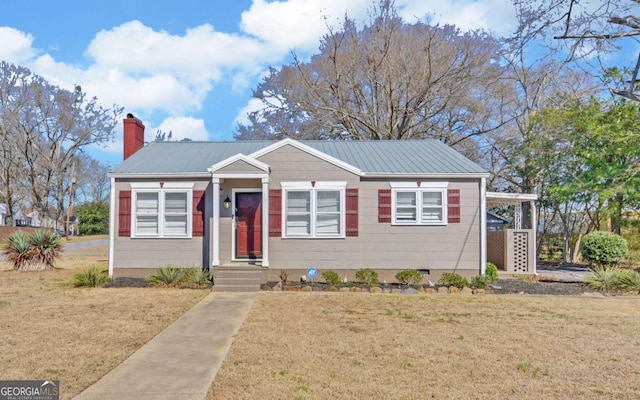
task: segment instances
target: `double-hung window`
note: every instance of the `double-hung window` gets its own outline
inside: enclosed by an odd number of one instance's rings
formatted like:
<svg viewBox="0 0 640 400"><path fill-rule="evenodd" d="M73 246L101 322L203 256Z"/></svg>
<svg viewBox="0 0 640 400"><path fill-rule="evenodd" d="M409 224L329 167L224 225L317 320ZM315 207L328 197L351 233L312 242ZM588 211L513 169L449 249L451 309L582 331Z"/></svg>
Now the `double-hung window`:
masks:
<svg viewBox="0 0 640 400"><path fill-rule="evenodd" d="M392 206L393 224L400 225L445 225L447 221L447 182L421 182L420 186L416 188L416 183L392 182Z"/></svg>
<svg viewBox="0 0 640 400"><path fill-rule="evenodd" d="M345 237L345 194L346 182L282 182L284 198L283 205L283 224L285 228L283 233L283 237L305 237L310 238Z"/></svg>
<svg viewBox="0 0 640 400"><path fill-rule="evenodd" d="M178 237L191 237L192 184L180 183L164 184L162 188L158 188L158 184L138 183L140 184L132 184L132 237L157 237L161 238Z"/></svg>

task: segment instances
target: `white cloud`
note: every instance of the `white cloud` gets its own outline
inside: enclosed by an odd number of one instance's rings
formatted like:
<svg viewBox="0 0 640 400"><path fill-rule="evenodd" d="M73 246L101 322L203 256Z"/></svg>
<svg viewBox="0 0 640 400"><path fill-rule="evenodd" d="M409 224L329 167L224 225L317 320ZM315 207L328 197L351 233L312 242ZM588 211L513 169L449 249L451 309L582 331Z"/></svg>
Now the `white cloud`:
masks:
<svg viewBox="0 0 640 400"><path fill-rule="evenodd" d="M241 124L248 125L249 123L248 114L255 111L262 109L264 106L261 100L252 97L244 107L239 110L238 114L234 120L234 129L237 124Z"/></svg>
<svg viewBox="0 0 640 400"><path fill-rule="evenodd" d="M32 35L27 33L22 32L10 27L0 27L0 43L3 43L0 47L0 60L6 61L11 63L20 64L34 57L37 52L36 49L32 48L32 44L34 39Z"/></svg>
<svg viewBox="0 0 640 400"><path fill-rule="evenodd" d="M280 53L285 53L293 49L304 51L312 51L317 49L321 36L326 32L326 25L334 26L341 21L348 9L349 16L358 18L366 14L366 10L371 4L371 0L298 0L278 1L254 0L250 9L242 13L242 18L240 26L243 31L258 38L263 41L273 50Z"/></svg>
<svg viewBox="0 0 640 400"><path fill-rule="evenodd" d="M145 140L150 141L154 140L157 131L159 130L165 133L172 133L171 141L178 141L184 139L189 139L193 141L204 141L209 140L209 135L205 127L204 120L190 117L168 117L160 125L152 129L147 129L145 132Z"/></svg>
<svg viewBox="0 0 640 400"><path fill-rule="evenodd" d="M396 2L400 16L410 23L429 15L435 23L446 24L453 24L463 30L472 30L481 29L501 35L507 35L516 27L515 10L511 2L504 0L454 0L434 2L426 2L422 0L404 0Z"/></svg>

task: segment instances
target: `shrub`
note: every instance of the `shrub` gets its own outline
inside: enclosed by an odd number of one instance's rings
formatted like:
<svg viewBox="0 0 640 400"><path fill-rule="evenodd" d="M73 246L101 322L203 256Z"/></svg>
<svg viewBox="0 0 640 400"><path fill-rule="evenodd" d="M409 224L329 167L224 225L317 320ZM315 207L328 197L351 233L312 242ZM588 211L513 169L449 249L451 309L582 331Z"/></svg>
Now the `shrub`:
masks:
<svg viewBox="0 0 640 400"><path fill-rule="evenodd" d="M4 251L7 260L12 263L14 270L25 271L38 271L42 270L53 269L55 260L60 257L62 250L62 244L58 235L52 231L44 231L38 230L29 235L22 231L18 231L9 236L5 242Z"/></svg>
<svg viewBox="0 0 640 400"><path fill-rule="evenodd" d="M336 285L341 283L341 280L339 274L334 271L330 270L323 272L322 275L325 280L325 282L332 285Z"/></svg>
<svg viewBox="0 0 640 400"><path fill-rule="evenodd" d="M443 272L438 281L440 283L446 284L450 286L454 286L458 288L462 288L466 286L468 287L469 283L467 279L459 274L455 273Z"/></svg>
<svg viewBox="0 0 640 400"><path fill-rule="evenodd" d="M194 267L188 268L183 269L183 283L188 284L199 286L205 286L210 283L209 272L201 267Z"/></svg>
<svg viewBox="0 0 640 400"><path fill-rule="evenodd" d="M490 262L488 262L486 266L485 276L486 276L487 283L490 283L495 282L499 279L498 274L498 270L496 265Z"/></svg>
<svg viewBox="0 0 640 400"><path fill-rule="evenodd" d="M378 285L379 281L377 272L369 268L359 269L355 274L356 279L365 285L369 286L374 285Z"/></svg>
<svg viewBox="0 0 640 400"><path fill-rule="evenodd" d="M32 233L29 237L30 251L33 252L33 262L39 263L43 265L43 269L53 269L55 260L60 257L62 246L59 235L53 231L45 231L39 230Z"/></svg>
<svg viewBox="0 0 640 400"><path fill-rule="evenodd" d="M598 266L589 270L589 273L585 276L584 280L586 284L590 287L594 289L601 290L614 290L618 288L618 284L619 270L615 268Z"/></svg>
<svg viewBox="0 0 640 400"><path fill-rule="evenodd" d="M472 278L471 283L472 287L482 289L486 288L489 282L490 282L488 276L486 275L480 275Z"/></svg>
<svg viewBox="0 0 640 400"><path fill-rule="evenodd" d="M415 269L407 269L396 273L395 277L401 284L406 285L412 285L414 286L419 284L423 277L419 270Z"/></svg>
<svg viewBox="0 0 640 400"><path fill-rule="evenodd" d="M79 272L73 275L71 283L73 287L99 287L108 282L108 275L106 270L102 268L95 266L90 266Z"/></svg>
<svg viewBox="0 0 640 400"><path fill-rule="evenodd" d="M32 257L29 251L29 243L27 234L22 231L18 231L9 236L6 241L4 247L4 253L8 261L12 263L14 270L19 270L22 265L28 264Z"/></svg>
<svg viewBox="0 0 640 400"><path fill-rule="evenodd" d="M623 259L628 254L628 248L626 240L620 236L610 232L600 231L596 231L587 235L582 239L581 248L582 255L586 260L599 266L611 266L615 265Z"/></svg>
<svg viewBox="0 0 640 400"><path fill-rule="evenodd" d="M155 273L151 274L147 279L148 282L154 286L165 287L176 287L185 282L185 276L184 269L173 266L167 266L158 269Z"/></svg>
<svg viewBox="0 0 640 400"><path fill-rule="evenodd" d="M87 235L106 234L109 230L109 204L99 201L95 202L87 203L78 206L74 209L74 213L79 220L77 229L79 235Z"/></svg>
<svg viewBox="0 0 640 400"><path fill-rule="evenodd" d="M633 270L618 270L618 280L617 285L620 290L626 293L631 294L640 294L640 272Z"/></svg>
<svg viewBox="0 0 640 400"><path fill-rule="evenodd" d="M286 285L288 282L289 278L289 274L288 270L282 269L280 271L279 278L283 285Z"/></svg>

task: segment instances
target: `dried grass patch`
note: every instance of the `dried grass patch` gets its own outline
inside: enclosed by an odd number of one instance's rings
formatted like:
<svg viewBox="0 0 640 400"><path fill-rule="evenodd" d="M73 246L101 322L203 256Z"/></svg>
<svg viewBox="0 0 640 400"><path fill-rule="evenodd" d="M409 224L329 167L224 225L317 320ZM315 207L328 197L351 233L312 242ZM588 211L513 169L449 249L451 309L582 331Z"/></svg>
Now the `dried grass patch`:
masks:
<svg viewBox="0 0 640 400"><path fill-rule="evenodd" d="M638 298L606 298L491 296L478 297L333 294L270 294L259 297L254 304L208 394L208 399L256 399L392 398L397 399L430 398L526 399L596 398L637 399L640 391L640 339L637 334L640 327Z"/></svg>
<svg viewBox="0 0 640 400"><path fill-rule="evenodd" d="M61 398L68 399L78 394L123 361L131 354L208 294L209 290L174 290L126 288L118 289L74 289L65 284L74 273L89 265L107 267L106 248L93 248L64 254L58 270L35 272L15 272L7 262L0 263L0 330L2 337L0 356L0 379L39 379L60 380Z"/></svg>

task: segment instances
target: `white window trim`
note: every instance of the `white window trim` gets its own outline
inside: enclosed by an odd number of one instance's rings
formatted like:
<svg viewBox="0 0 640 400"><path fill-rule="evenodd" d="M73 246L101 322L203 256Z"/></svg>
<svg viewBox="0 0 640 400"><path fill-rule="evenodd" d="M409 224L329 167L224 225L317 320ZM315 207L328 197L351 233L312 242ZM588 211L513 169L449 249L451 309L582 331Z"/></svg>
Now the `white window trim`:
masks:
<svg viewBox="0 0 640 400"><path fill-rule="evenodd" d="M444 226L448 225L448 200L447 196L448 182L420 182L420 186L415 182L389 182L392 189L391 203L392 213L392 225L407 226ZM397 193L406 192L415 193L416 199L416 221L397 221L396 210L397 212ZM442 198L442 221L423 221L423 192L436 192L441 194Z"/></svg>
<svg viewBox="0 0 640 400"><path fill-rule="evenodd" d="M193 183L177 182L171 182L163 183L161 188L159 182L140 182L136 183L131 183L132 198L131 199L131 238L168 238L172 239L179 238L192 238L193 198ZM186 193L187 198L186 223L186 234L165 234L165 197L166 193ZM146 234L137 232L137 214L136 209L138 193L158 193L158 234Z"/></svg>
<svg viewBox="0 0 640 400"><path fill-rule="evenodd" d="M333 239L346 238L346 181L318 181L314 183L307 181L299 182L281 182L281 186L283 191L282 196L282 211L281 209L282 220L281 224L282 228L281 237L292 239ZM287 230L286 219L287 215L288 191L311 191L310 206L310 217L311 223L309 235L287 235ZM318 191L323 191L325 190L339 191L340 195L340 219L339 224L340 234L316 234L317 213L316 204Z"/></svg>

